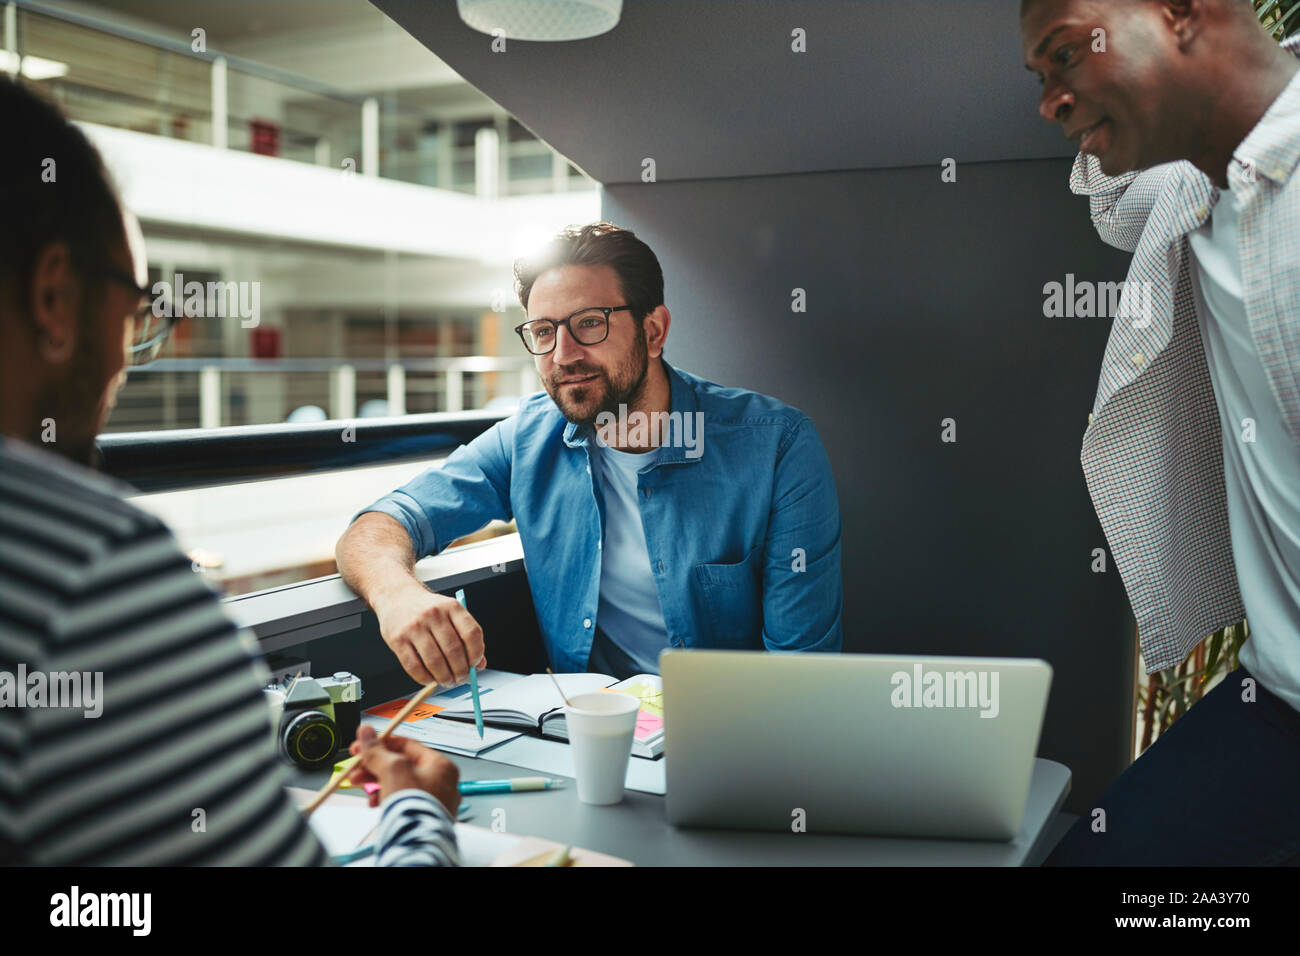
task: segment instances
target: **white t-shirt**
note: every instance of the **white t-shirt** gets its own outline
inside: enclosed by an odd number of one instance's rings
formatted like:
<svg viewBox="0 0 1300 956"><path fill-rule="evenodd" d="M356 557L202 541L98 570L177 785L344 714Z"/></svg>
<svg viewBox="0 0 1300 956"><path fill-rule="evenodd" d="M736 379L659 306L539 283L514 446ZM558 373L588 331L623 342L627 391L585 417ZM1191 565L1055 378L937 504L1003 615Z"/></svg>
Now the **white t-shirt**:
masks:
<svg viewBox="0 0 1300 956"><path fill-rule="evenodd" d="M1269 690L1300 711L1300 449L1287 432L1251 335L1243 295L1241 262L1237 236L1239 202L1231 189L1223 191L1208 221L1189 235L1199 324L1222 425L1228 514L1234 561L1251 634L1240 655L1240 663Z"/></svg>
<svg viewBox="0 0 1300 956"><path fill-rule="evenodd" d="M638 473L655 463L659 453L657 449L642 453L621 452L593 440L590 444L596 486L603 497L605 516L597 622L602 631L646 673L658 674L658 653L668 646L667 631L650 562L638 502Z"/></svg>

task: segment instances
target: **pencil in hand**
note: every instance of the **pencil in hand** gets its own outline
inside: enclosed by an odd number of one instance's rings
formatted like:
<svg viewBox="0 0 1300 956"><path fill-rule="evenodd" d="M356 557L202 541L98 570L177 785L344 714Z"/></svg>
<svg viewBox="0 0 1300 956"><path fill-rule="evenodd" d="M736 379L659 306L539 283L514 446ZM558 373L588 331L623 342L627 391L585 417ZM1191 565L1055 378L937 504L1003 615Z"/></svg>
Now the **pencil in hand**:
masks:
<svg viewBox="0 0 1300 956"><path fill-rule="evenodd" d="M330 779L307 806L302 809L303 817L307 818L332 794L355 767L360 759L360 753L345 760ZM376 743L383 743L406 718L432 693L441 685L436 681L432 681L424 686L392 719L376 738Z"/></svg>

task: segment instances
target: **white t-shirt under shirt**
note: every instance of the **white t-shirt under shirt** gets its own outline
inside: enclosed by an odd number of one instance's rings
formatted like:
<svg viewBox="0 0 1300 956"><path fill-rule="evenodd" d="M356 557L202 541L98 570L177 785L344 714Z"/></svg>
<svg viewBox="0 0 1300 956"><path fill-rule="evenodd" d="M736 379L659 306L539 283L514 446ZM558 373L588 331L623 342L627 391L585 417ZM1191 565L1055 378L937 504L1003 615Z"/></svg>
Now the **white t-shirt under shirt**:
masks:
<svg viewBox="0 0 1300 956"><path fill-rule="evenodd" d="M1229 525L1237 577L1251 633L1239 656L1240 662L1262 685L1300 711L1300 449L1287 432L1251 335L1244 301L1237 227L1240 203L1231 189L1223 191L1208 221L1189 235L1199 325L1222 424Z"/></svg>
<svg viewBox="0 0 1300 956"><path fill-rule="evenodd" d="M597 621L604 634L631 658L644 673L658 674L658 653L668 645L667 631L649 558L638 502L638 474L658 460L658 448L642 453L621 452L593 440L590 445L595 484L603 499L605 515Z"/></svg>

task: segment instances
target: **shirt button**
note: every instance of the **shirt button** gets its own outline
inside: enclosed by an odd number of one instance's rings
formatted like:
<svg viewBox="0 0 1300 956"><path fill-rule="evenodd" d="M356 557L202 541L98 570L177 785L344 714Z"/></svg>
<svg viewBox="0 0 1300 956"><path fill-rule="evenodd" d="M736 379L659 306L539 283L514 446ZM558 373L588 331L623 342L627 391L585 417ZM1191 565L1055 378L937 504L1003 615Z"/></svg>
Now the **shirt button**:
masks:
<svg viewBox="0 0 1300 956"><path fill-rule="evenodd" d="M1201 218L1207 216L1209 211L1205 205L1201 205L1196 210L1196 217Z"/></svg>
<svg viewBox="0 0 1300 956"><path fill-rule="evenodd" d="M603 542L599 541L598 542L598 551L602 550L603 544Z"/></svg>
<svg viewBox="0 0 1300 956"><path fill-rule="evenodd" d="M1131 360L1134 366L1141 368L1146 362L1146 358L1144 354L1139 351L1132 356Z"/></svg>
<svg viewBox="0 0 1300 956"><path fill-rule="evenodd" d="M648 499L651 497L652 490L649 488L644 488L644 497Z"/></svg>
<svg viewBox="0 0 1300 956"><path fill-rule="evenodd" d="M1088 424L1092 424L1094 419L1094 415L1093 413L1089 413L1088 418Z"/></svg>
<svg viewBox="0 0 1300 956"><path fill-rule="evenodd" d="M585 618L583 622L584 629L589 629L592 623L590 618Z"/></svg>
<svg viewBox="0 0 1300 956"><path fill-rule="evenodd" d="M663 564L661 560L656 563L656 569L659 573L663 573Z"/></svg>

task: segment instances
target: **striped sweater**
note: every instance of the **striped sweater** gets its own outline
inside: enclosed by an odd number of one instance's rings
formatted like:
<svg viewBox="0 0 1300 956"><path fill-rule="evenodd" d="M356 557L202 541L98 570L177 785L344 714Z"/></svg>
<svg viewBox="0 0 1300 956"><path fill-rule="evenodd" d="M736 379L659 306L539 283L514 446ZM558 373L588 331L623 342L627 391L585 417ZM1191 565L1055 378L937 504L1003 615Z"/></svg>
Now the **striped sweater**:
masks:
<svg viewBox="0 0 1300 956"><path fill-rule="evenodd" d="M285 793L286 769L275 756L268 708L261 690L266 674L250 634L239 632L162 523L121 498L130 489L32 446L0 438L0 863L144 865L320 865L329 857ZM391 795L381 817L378 862L382 865L448 865L457 862L453 821L438 801L420 790Z"/></svg>

